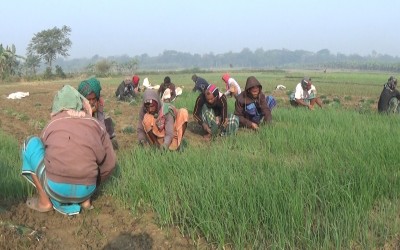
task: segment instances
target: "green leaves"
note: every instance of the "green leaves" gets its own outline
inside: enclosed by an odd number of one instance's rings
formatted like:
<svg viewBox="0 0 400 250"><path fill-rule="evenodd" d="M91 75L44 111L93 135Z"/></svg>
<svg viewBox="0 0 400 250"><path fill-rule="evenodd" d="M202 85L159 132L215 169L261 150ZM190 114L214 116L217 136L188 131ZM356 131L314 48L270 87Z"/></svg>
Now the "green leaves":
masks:
<svg viewBox="0 0 400 250"><path fill-rule="evenodd" d="M36 33L29 44L27 50L29 55L33 56L37 56L47 64L49 68L52 68L52 63L54 62L58 55L65 57L69 56L68 52L70 47L71 47L72 43L69 37L71 31L70 27L64 25L61 29L56 27Z"/></svg>
<svg viewBox="0 0 400 250"><path fill-rule="evenodd" d="M16 74L19 63L18 58L23 58L22 56L16 55L16 50L15 45L11 45L11 47L7 46L5 49L1 43L0 45L0 76L2 80L6 79L8 76Z"/></svg>

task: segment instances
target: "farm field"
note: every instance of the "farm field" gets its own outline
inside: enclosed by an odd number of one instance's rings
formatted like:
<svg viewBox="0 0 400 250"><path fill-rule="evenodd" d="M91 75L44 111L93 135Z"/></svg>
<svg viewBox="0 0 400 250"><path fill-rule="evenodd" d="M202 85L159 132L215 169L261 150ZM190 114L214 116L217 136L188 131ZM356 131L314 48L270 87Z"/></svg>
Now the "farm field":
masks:
<svg viewBox="0 0 400 250"><path fill-rule="evenodd" d="M222 138L209 142L202 139L200 127L190 119L185 136L188 145L183 152L167 152L164 156L155 150L137 147L136 127L140 100L135 103L117 102L114 96L115 90L124 77L100 78L105 99L105 110L114 120L119 148L117 152L119 167L110 182L103 186L93 201L94 209L73 217L66 217L56 212L41 214L30 210L25 204L26 197L34 195L34 191L20 176L19 146L28 135L38 135L49 119L53 96L65 83L76 87L85 78L48 82L25 82L0 84L0 169L3 173L0 178L0 245L2 249L152 249L273 248L306 249L319 248L358 249L373 248L396 249L400 248L399 158L396 148L400 134L400 117L377 115L376 110L378 97L390 73L338 72L267 71L263 72L239 72L231 74L243 88L247 77L254 74L262 84L265 93L274 95L279 105L273 111L273 126L261 128L258 133L241 129L236 137ZM289 107L288 94L305 75L310 76L325 104L324 108L311 111ZM153 85L160 84L167 74L177 86L183 87L183 93L175 102L176 107L186 107L191 115L197 93L192 93L191 73L153 74L140 74L141 81L147 76ZM224 90L220 72L197 74ZM30 92L30 96L17 100L6 99L9 94L17 91ZM274 90L277 84L285 85L287 90ZM234 99L228 99L230 111L233 111Z"/></svg>

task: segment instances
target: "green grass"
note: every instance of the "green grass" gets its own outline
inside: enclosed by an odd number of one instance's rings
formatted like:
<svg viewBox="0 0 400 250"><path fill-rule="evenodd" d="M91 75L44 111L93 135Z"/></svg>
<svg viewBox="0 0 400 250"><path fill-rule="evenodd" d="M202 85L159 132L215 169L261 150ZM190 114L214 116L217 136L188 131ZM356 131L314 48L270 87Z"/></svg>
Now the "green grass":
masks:
<svg viewBox="0 0 400 250"><path fill-rule="evenodd" d="M337 103L333 96L342 96L350 100L355 95L365 96L362 107L353 110L331 105L312 111L300 108L278 108L273 111L273 125L256 132L241 130L237 136L218 139L212 143L193 147L190 143L184 152L162 152L133 145L131 149L118 152L118 169L104 188L104 192L110 194L137 213L147 209L157 212L159 226L177 225L182 233L196 240L200 236L219 248L229 246L238 249L248 248L297 249L371 249L381 248L395 241L400 228L399 211L400 176L398 143L400 135L399 122L400 117L380 115L370 107L378 99L383 83L388 77L383 73L374 73L334 72L329 74L304 72L252 72L263 84L264 89L270 89L280 83L292 89L303 75L311 76L320 93L330 97L332 103ZM2 198L22 198L31 190L19 174L20 168L19 149L13 139L0 133L0 171L7 174L1 176ZM175 102L176 107L186 107L192 112L197 94L187 91L193 84L190 79L191 74L170 75L173 82L182 83L186 90ZM204 77L221 85L219 73L209 73ZM242 86L249 73L240 72L237 77ZM159 85L164 75L149 76ZM233 110L233 100L229 99L229 109ZM110 80L101 81L105 84L115 84Z"/></svg>
<svg viewBox="0 0 400 250"><path fill-rule="evenodd" d="M393 127L398 127L398 117L381 116L377 114L363 115L356 112L333 109L310 111L303 109L279 109L274 112L274 125L263 129L257 133L241 131L238 136L221 140L210 147L187 148L184 154L174 152L165 154L147 149L135 148L119 156L120 167L118 176L108 187L108 192L122 200L131 208L138 209L141 204L148 204L158 215L160 225L178 225L181 230L195 239L199 233L209 241L218 245L232 244L238 248L248 247L263 248L267 246L274 248L347 248L356 243L363 248L379 247L399 229L398 208L398 194L400 190L398 159L398 141L400 130L393 131ZM377 208L383 208L382 202L391 204L390 208L379 217L375 217ZM385 225L384 234L378 225Z"/></svg>
<svg viewBox="0 0 400 250"><path fill-rule="evenodd" d="M33 190L31 186L25 181L21 175L21 170L22 162L20 156L20 147L15 140L15 139L5 134L0 130L0 173L1 171L0 180L0 185L1 189L0 196L0 200L8 200L23 199L28 195L26 194L31 194Z"/></svg>

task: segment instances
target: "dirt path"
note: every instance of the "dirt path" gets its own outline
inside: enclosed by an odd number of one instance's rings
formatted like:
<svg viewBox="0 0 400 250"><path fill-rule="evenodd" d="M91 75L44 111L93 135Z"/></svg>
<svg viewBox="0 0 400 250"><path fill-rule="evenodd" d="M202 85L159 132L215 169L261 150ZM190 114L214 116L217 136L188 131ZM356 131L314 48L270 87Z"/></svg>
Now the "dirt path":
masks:
<svg viewBox="0 0 400 250"><path fill-rule="evenodd" d="M78 215L74 216L65 216L53 211L46 213L41 213L28 209L24 203L10 204L5 207L6 211L0 212L0 248L3 249L195 249L196 247L192 241L181 236L177 229L166 229L162 230L154 223L155 219L153 213L144 213L139 217L135 217L126 209L118 207L111 198L103 195L96 198L93 203L95 207L93 210L85 211Z"/></svg>

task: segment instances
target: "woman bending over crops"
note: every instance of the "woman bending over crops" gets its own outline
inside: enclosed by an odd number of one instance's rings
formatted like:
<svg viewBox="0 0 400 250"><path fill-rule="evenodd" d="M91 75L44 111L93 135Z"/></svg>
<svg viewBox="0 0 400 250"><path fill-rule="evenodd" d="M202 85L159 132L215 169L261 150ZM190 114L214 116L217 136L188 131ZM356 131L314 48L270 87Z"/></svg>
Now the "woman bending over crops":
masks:
<svg viewBox="0 0 400 250"><path fill-rule="evenodd" d="M161 149L177 150L180 146L187 126L188 116L188 112L186 108L177 109L170 103L164 103L160 101L160 98L156 90L150 89L146 89L143 95L143 104L140 110L138 126L137 127L139 144L144 145L148 144L153 145Z"/></svg>
<svg viewBox="0 0 400 250"><path fill-rule="evenodd" d="M104 99L100 94L101 90L101 86L99 81L95 78L91 78L81 82L78 88L79 93L85 97L89 102L92 109L92 116L98 120L104 127L109 135L113 145L113 149L118 149L118 143L115 137L114 127L113 122L111 117L105 117L104 110Z"/></svg>
<svg viewBox="0 0 400 250"><path fill-rule="evenodd" d="M245 89L239 96L238 94L235 104L235 113L239 118L239 122L241 127L257 130L262 123L272 123L272 118L271 110L276 104L274 100L275 99L271 99L273 102L268 103L268 99L262 91L262 86L258 80L253 76L248 77L246 82Z"/></svg>
<svg viewBox="0 0 400 250"><path fill-rule="evenodd" d="M214 84L210 84L207 88L203 93L199 95L196 101L193 114L194 118L202 127L205 133L204 138L208 140L214 136L221 135L230 135L236 133L239 126L239 121L238 117L232 114L228 116L227 109L228 111L227 101L226 96L219 92L218 88Z"/></svg>
<svg viewBox="0 0 400 250"><path fill-rule="evenodd" d="M386 84L385 84L380 96L378 103L378 112L390 114L391 113L400 113L400 92L396 89L397 85L397 79L392 76L388 79L388 80Z"/></svg>
<svg viewBox="0 0 400 250"><path fill-rule="evenodd" d="M171 80L169 76L166 76L164 79L163 83L160 84L160 88L158 89L158 93L163 102L170 102L174 101L177 95L176 94L176 89L175 84L171 82ZM168 88L170 90L166 91L170 93L169 94L167 98L163 98L161 97L166 96L165 93L165 92Z"/></svg>
<svg viewBox="0 0 400 250"><path fill-rule="evenodd" d="M241 89L239 85L235 79L231 77L228 73L226 73L222 76L222 80L224 81L226 87L226 91L224 94L229 97L235 97L241 93Z"/></svg>
<svg viewBox="0 0 400 250"><path fill-rule="evenodd" d="M132 80L128 77L125 78L120 84L115 92L115 96L116 96L118 100L123 101L131 102L132 101L137 97L139 90L139 86L138 88L140 78L136 75L134 75L132 79Z"/></svg>
<svg viewBox="0 0 400 250"><path fill-rule="evenodd" d="M298 83L296 87L294 92L289 97L291 105L296 107L301 106L307 107L308 109L313 110L315 104L322 108L322 103L321 99L317 96L317 92L315 86L311 83L311 78L307 77L304 77L300 83Z"/></svg>
<svg viewBox="0 0 400 250"><path fill-rule="evenodd" d="M28 198L26 203L28 207L40 212L48 212L54 209L61 213L69 215L77 214L83 209L92 209L91 198L100 183L107 179L114 170L116 163L116 157L109 136L104 128L97 120L93 118L90 104L79 92L69 85L65 85L54 98L50 121L42 132L40 137L29 137L24 143L22 151L22 175L37 188L38 197Z"/></svg>
<svg viewBox="0 0 400 250"><path fill-rule="evenodd" d="M209 84L204 78L200 77L195 74L191 76L191 78L195 85L194 86L192 90L192 92L200 91L198 92L203 93L204 93L205 89L209 86Z"/></svg>

